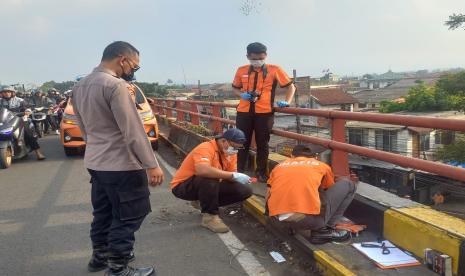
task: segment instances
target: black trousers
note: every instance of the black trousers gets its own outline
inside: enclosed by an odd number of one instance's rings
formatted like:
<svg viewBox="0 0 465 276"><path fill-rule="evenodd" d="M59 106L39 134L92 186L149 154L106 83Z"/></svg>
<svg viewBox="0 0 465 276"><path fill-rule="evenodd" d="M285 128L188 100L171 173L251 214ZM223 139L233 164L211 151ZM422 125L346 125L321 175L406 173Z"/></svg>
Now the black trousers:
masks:
<svg viewBox="0 0 465 276"><path fill-rule="evenodd" d="M24 141L31 151L34 151L40 149L40 147L38 143L38 138L36 134L35 136L34 130L29 126L29 122L27 122L25 123L24 132Z"/></svg>
<svg viewBox="0 0 465 276"><path fill-rule="evenodd" d="M248 158L251 141L253 132L255 131L255 139L257 147L257 155L256 160L258 173L265 174L267 167L269 151L268 142L269 144L271 131L274 123L274 113L258 114L238 112L236 119L236 127L244 132L247 140L244 145L244 149L239 150L238 155L238 172L244 172Z"/></svg>
<svg viewBox="0 0 465 276"><path fill-rule="evenodd" d="M338 222L340 222L343 217L344 213L349 206L353 199L356 191L356 185L350 180L343 179L338 181L330 188L324 191L320 191L321 211L319 215L307 215L301 220L297 222L288 222L294 229L315 230L322 228L326 226L335 227Z"/></svg>
<svg viewBox="0 0 465 276"><path fill-rule="evenodd" d="M93 244L93 248L107 247L110 252L115 255L127 255L132 251L135 240L134 234L140 227L145 217L151 210L147 175L145 170L127 171L100 171L88 170L91 176L92 189L91 193L91 197L93 209L93 221L91 225L90 236Z"/></svg>
<svg viewBox="0 0 465 276"><path fill-rule="evenodd" d="M252 190L250 186L245 185L235 182L223 180L221 182L217 179L208 178L197 176L193 176L184 182L176 186L172 191L177 198L190 201L199 200L202 211L202 213L217 214L220 206L224 206L243 201L252 195Z"/></svg>

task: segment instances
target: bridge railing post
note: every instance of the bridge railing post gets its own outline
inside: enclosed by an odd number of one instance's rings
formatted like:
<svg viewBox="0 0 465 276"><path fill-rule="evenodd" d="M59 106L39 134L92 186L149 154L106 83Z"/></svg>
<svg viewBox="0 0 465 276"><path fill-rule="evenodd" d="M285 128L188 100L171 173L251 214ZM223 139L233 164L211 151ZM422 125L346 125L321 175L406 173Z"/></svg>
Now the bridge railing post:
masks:
<svg viewBox="0 0 465 276"><path fill-rule="evenodd" d="M171 100L165 100L166 104L166 106L169 108L166 108L166 114L168 118L174 117L173 116L173 114L171 109L170 109L172 106Z"/></svg>
<svg viewBox="0 0 465 276"><path fill-rule="evenodd" d="M190 103L190 106L191 112L195 113L190 116L191 120L191 123L194 125L198 125L200 124L200 120L198 115L197 115L199 111L196 103Z"/></svg>
<svg viewBox="0 0 465 276"><path fill-rule="evenodd" d="M177 117L176 117L178 122L181 122L185 120L185 116L183 111L179 111L182 110L183 110L182 103L180 101L176 101L175 104L176 109L178 109L177 112Z"/></svg>
<svg viewBox="0 0 465 276"><path fill-rule="evenodd" d="M349 176L350 174L349 170L348 153L344 151L338 150L332 150L331 159L331 163L333 171L335 176ZM346 121L342 119L332 119L331 130L332 140L337 142L346 143L345 126Z"/></svg>
<svg viewBox="0 0 465 276"><path fill-rule="evenodd" d="M215 134L219 134L222 133L223 129L222 128L222 124L220 121L214 120L212 124L213 126L213 130ZM215 117L221 117L221 107L217 105L214 105L213 108L212 115Z"/></svg>

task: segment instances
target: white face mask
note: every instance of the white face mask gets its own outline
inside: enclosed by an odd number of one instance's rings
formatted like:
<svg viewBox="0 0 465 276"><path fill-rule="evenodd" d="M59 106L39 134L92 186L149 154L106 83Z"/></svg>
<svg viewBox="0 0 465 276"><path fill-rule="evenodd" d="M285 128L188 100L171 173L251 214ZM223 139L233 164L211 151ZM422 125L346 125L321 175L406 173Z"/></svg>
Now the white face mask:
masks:
<svg viewBox="0 0 465 276"><path fill-rule="evenodd" d="M265 64L265 60L250 60L250 64L254 67L261 67Z"/></svg>
<svg viewBox="0 0 465 276"><path fill-rule="evenodd" d="M238 150L231 146L230 145L226 151L226 154L229 155L234 155L238 153Z"/></svg>

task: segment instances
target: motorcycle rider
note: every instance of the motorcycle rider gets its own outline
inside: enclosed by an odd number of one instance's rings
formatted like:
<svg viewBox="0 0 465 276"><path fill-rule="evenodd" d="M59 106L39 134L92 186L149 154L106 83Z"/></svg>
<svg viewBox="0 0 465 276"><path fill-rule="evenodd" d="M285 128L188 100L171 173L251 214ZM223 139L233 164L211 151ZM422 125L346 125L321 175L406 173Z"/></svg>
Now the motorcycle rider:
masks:
<svg viewBox="0 0 465 276"><path fill-rule="evenodd" d="M47 135L48 134L50 129L53 128L54 123L53 125L52 119L50 115L50 105L53 105L54 103L50 98L45 95L46 94L41 92L43 91L38 90L35 94L33 101L36 108L44 107L46 110L43 111L47 114L46 116L46 120L44 126L44 131Z"/></svg>
<svg viewBox="0 0 465 276"><path fill-rule="evenodd" d="M19 112L24 110L24 101L23 99L16 96L16 91L14 87L10 86L5 86L7 87L3 87L1 91L2 95L2 99L0 101L0 107L3 107L10 110L10 111Z"/></svg>
<svg viewBox="0 0 465 276"><path fill-rule="evenodd" d="M32 93L30 91L26 91L28 92L25 92L24 96L23 100L24 98L24 104L26 108L30 108L33 104L33 102Z"/></svg>
<svg viewBox="0 0 465 276"><path fill-rule="evenodd" d="M30 150L35 152L38 161L44 160L46 158L40 150L40 146L38 143L38 139L34 132L32 127L31 129L31 122L28 116L32 113L30 109L26 109L23 119L25 121L24 134L24 139L26 144L30 149ZM0 107L3 107L13 112L20 112L24 110L24 100L20 98L16 97L16 90L12 87L5 87L1 89L0 94L2 94L2 98L0 101Z"/></svg>

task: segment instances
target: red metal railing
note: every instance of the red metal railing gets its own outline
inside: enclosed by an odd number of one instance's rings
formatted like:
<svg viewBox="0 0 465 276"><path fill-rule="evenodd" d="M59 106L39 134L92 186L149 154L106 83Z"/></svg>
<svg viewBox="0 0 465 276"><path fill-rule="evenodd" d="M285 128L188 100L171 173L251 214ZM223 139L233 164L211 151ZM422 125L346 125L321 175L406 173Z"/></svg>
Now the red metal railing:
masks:
<svg viewBox="0 0 465 276"><path fill-rule="evenodd" d="M462 120L424 117L418 116L394 115L367 113L297 108L276 108L277 112L288 114L313 116L326 118L331 120L331 140L305 135L283 130L273 129L272 133L276 135L305 142L316 144L332 149L331 162L334 173L339 176L349 176L348 153L352 153L395 164L401 166L424 171L447 177L465 182L465 169L441 163L416 158L408 157L393 153L367 148L346 143L345 130L345 124L346 120L358 121L438 129L461 131L465 132L465 122ZM186 113L190 115L192 124L198 125L200 122L199 118L206 118L213 122L213 130L217 133L222 132L222 127L221 123L231 124L235 125L235 121L223 118L221 118L221 107L235 108L236 104L229 104L217 102L211 102L184 100L177 100L161 99L157 98L153 107L154 112L165 115L169 117L173 116L172 111L176 111L178 120L183 121ZM198 105L205 106L210 106L212 109L212 116L198 113ZM191 105L189 110L180 108L186 104Z"/></svg>

